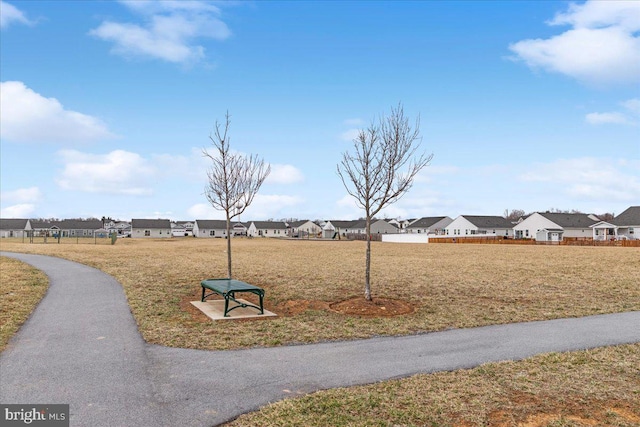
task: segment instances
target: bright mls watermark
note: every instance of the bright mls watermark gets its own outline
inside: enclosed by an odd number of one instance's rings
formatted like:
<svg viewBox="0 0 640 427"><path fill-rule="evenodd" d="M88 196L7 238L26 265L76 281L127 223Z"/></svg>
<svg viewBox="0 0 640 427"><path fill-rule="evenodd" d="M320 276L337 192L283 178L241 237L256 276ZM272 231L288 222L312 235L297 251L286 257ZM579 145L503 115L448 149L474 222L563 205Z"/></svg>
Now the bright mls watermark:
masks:
<svg viewBox="0 0 640 427"><path fill-rule="evenodd" d="M39 427L69 427L69 404L0 404L0 427L30 426Z"/></svg>

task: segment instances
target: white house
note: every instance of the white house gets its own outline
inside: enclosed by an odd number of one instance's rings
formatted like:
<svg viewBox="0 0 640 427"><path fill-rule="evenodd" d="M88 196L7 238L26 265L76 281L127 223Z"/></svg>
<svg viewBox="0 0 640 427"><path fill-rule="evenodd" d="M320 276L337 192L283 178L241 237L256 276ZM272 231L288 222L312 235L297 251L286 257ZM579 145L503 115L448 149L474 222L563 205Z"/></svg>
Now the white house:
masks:
<svg viewBox="0 0 640 427"><path fill-rule="evenodd" d="M631 206L613 219L610 222L618 227L617 235L632 240L640 239L640 206Z"/></svg>
<svg viewBox="0 0 640 427"><path fill-rule="evenodd" d="M445 234L445 228L454 221L449 216L440 216L438 217L425 217L412 221L406 228L406 233L411 234L433 234L440 235Z"/></svg>
<svg viewBox="0 0 640 427"><path fill-rule="evenodd" d="M601 221L591 226L593 233L593 239L597 241L614 240L635 240L640 239L640 206L631 206L613 219L609 221Z"/></svg>
<svg viewBox="0 0 640 427"><path fill-rule="evenodd" d="M590 227L598 222L597 216L578 213L540 213L536 212L527 217L513 227L515 238L520 239L535 239L538 241L559 241L565 238L592 238L594 230Z"/></svg>
<svg viewBox="0 0 640 427"><path fill-rule="evenodd" d="M252 221L249 226L247 232L248 236L255 237L287 237L287 226L284 222L270 221Z"/></svg>
<svg viewBox="0 0 640 427"><path fill-rule="evenodd" d="M290 234L292 237L296 237L317 236L322 232L322 228L317 224L312 221L308 220L300 220L298 221L293 221L287 224L289 228Z"/></svg>
<svg viewBox="0 0 640 427"><path fill-rule="evenodd" d="M172 232L173 236L178 237L193 236L193 229L195 225L193 221L171 221Z"/></svg>
<svg viewBox="0 0 640 427"><path fill-rule="evenodd" d="M0 238L15 238L13 237L21 238L26 237L28 232L31 228L30 221L29 219L14 219L0 218Z"/></svg>
<svg viewBox="0 0 640 427"><path fill-rule="evenodd" d="M371 234L396 234L400 233L400 227L383 219L378 220L373 220L371 224ZM366 233L366 223L367 222L363 221L363 228L364 228L363 232Z"/></svg>
<svg viewBox="0 0 640 427"><path fill-rule="evenodd" d="M444 234L453 237L465 237L480 235L491 235L509 237L513 237L513 224L508 220L500 216L483 216L461 215L454 219L451 223L444 227Z"/></svg>
<svg viewBox="0 0 640 427"><path fill-rule="evenodd" d="M132 219L131 224L131 238L172 238L171 227L171 221L168 219Z"/></svg>
<svg viewBox="0 0 640 427"><path fill-rule="evenodd" d="M347 221L341 220L327 220L323 227L323 236L326 238L333 238L337 234L344 237L348 233L357 233L357 230L365 228L357 225L362 221L356 220L351 220Z"/></svg>
<svg viewBox="0 0 640 427"><path fill-rule="evenodd" d="M193 228L193 236L201 238L226 238L226 220L195 220ZM246 234L246 228L241 224L238 223L233 225L231 233L232 237L235 235ZM239 224L240 228L239 227L236 233L236 226Z"/></svg>

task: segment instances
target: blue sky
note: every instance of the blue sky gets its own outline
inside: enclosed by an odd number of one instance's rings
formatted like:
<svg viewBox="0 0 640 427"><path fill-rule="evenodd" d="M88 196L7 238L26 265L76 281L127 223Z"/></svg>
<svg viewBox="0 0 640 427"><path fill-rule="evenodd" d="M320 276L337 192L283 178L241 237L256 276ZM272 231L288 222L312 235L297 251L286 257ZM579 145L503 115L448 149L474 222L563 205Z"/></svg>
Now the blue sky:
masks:
<svg viewBox="0 0 640 427"><path fill-rule="evenodd" d="M210 148L209 135L228 110L231 116L231 145L236 151L257 154L272 166L272 173L242 219L352 219L363 215L345 190L335 170L343 152L349 150L356 132L400 102L410 117L420 117L421 150L435 155L405 196L382 213L388 217L413 218L425 216L502 215L507 210L542 211L553 208L617 214L640 201L640 2L620 1L579 2L547 1L304 2L2 1L0 5L0 117L1 217L85 217L199 219L224 218L223 213L213 210L203 195L207 166L201 150Z"/></svg>

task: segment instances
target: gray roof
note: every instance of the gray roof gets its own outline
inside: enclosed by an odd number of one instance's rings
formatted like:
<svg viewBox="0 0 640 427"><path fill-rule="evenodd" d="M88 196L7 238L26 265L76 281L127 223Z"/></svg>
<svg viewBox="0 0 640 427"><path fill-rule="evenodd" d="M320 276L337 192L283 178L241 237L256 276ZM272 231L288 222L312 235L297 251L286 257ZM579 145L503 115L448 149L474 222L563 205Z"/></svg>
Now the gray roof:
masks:
<svg viewBox="0 0 640 427"><path fill-rule="evenodd" d="M31 219L30 222L32 229L36 230L41 229L47 229L51 228L54 224L50 221L44 220Z"/></svg>
<svg viewBox="0 0 640 427"><path fill-rule="evenodd" d="M417 220L416 220L406 227L409 228L428 228L441 221L447 217L443 216L440 216L442 217L424 217Z"/></svg>
<svg viewBox="0 0 640 427"><path fill-rule="evenodd" d="M171 224L169 219L132 219L131 224L132 228L157 229L171 229Z"/></svg>
<svg viewBox="0 0 640 427"><path fill-rule="evenodd" d="M198 228L201 229L226 229L226 220L196 220L195 223L196 223Z"/></svg>
<svg viewBox="0 0 640 427"><path fill-rule="evenodd" d="M12 219L0 218L0 230L24 230L29 220L27 219Z"/></svg>
<svg viewBox="0 0 640 427"><path fill-rule="evenodd" d="M52 222L52 225L58 226L57 227L62 230L95 230L103 228L103 224L101 220L93 219L95 220L86 220L64 219L66 220Z"/></svg>
<svg viewBox="0 0 640 427"><path fill-rule="evenodd" d="M631 206L613 219L614 220L608 221L612 224L619 226L640 226L640 206Z"/></svg>
<svg viewBox="0 0 640 427"><path fill-rule="evenodd" d="M345 229L354 228L358 228L358 225L363 221L361 220L330 220L327 222L329 222L336 228ZM361 227L364 228L364 226Z"/></svg>
<svg viewBox="0 0 640 427"><path fill-rule="evenodd" d="M590 218L588 214L578 213L538 213L542 216L563 228L587 228L594 224L599 222Z"/></svg>
<svg viewBox="0 0 640 427"><path fill-rule="evenodd" d="M290 227L295 228L299 227L302 225L307 223L308 222L313 222L309 220L296 220L298 221L293 221L288 223Z"/></svg>
<svg viewBox="0 0 640 427"><path fill-rule="evenodd" d="M463 215L463 217L477 227L481 229L491 228L508 229L513 228L513 224L505 218L500 216L483 216Z"/></svg>
<svg viewBox="0 0 640 427"><path fill-rule="evenodd" d="M256 229L283 229L283 230L287 228L286 224L284 222L272 221L250 221L255 225Z"/></svg>

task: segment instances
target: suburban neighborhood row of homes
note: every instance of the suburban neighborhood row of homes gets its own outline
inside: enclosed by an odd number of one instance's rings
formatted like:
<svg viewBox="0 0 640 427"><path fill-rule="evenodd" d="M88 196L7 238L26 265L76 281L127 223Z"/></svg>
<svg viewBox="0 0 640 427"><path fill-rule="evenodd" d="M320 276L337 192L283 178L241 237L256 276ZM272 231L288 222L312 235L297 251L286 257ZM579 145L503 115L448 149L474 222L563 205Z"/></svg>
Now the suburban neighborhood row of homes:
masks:
<svg viewBox="0 0 640 427"><path fill-rule="evenodd" d="M632 206L612 219L604 221L592 214L574 213L538 212L527 215L513 222L501 216L487 216L461 215L453 219L447 216L427 217L409 220L379 219L372 221L371 234L418 234L427 235L431 238L463 238L483 236L494 236L507 239L528 239L546 242L558 242L565 239L622 240L640 240L640 206ZM49 221L26 219L2 219L0 221L0 237L4 238L33 236L62 237L105 237L115 234L122 237L141 238L165 238L191 236L199 238L227 238L226 222L221 220L171 221L167 219L134 219L129 222L97 219ZM261 221L233 222L230 236L269 237L288 237L301 238L308 237L333 239L366 235L365 220L343 221L339 220L315 221L304 220L300 221Z"/></svg>

